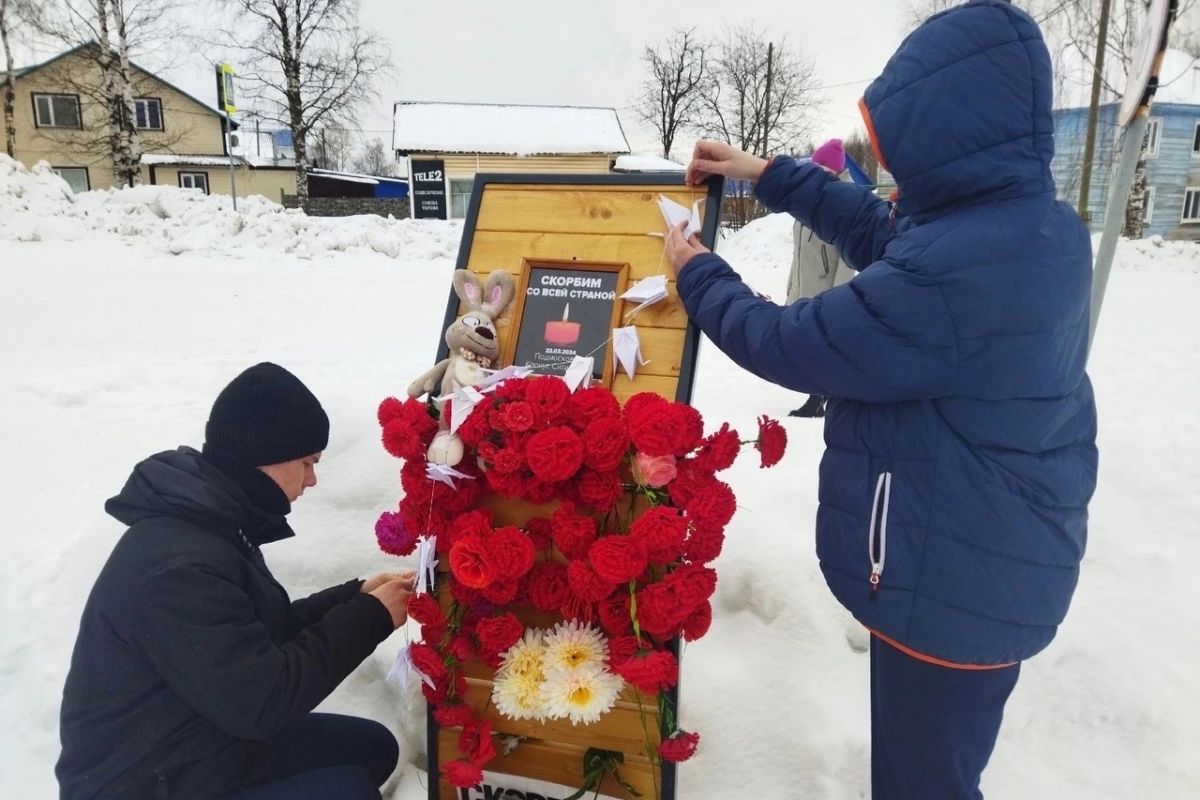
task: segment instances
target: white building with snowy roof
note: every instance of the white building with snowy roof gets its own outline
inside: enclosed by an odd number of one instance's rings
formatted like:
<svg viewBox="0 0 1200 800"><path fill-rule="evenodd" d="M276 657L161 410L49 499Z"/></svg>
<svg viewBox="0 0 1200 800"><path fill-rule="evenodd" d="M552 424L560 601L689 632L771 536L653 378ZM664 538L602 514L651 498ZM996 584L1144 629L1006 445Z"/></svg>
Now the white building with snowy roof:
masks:
<svg viewBox="0 0 1200 800"><path fill-rule="evenodd" d="M568 174L603 174L612 172L617 158L631 152L618 116L614 108L540 105L515 105L404 101L395 103L393 119L393 148L399 158L408 159L410 176L426 180L413 180L414 209L420 214L420 183L427 197L440 179L444 196L430 201L428 217L436 215L465 218L476 173Z"/></svg>

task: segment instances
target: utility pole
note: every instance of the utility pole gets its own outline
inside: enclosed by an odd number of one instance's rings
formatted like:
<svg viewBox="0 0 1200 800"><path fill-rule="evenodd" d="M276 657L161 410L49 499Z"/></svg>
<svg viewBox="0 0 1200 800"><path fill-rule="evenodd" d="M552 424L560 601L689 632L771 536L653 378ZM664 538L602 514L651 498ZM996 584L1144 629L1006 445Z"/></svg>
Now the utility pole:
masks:
<svg viewBox="0 0 1200 800"><path fill-rule="evenodd" d="M768 47L767 66L765 88L765 96L763 109L762 132L760 151L760 156L766 159L768 146L768 135L770 124L770 102L773 71L773 43L769 43Z"/></svg>
<svg viewBox="0 0 1200 800"><path fill-rule="evenodd" d="M1088 120L1083 159L1078 213L1084 223L1090 225L1089 196L1095 148L1096 129L1098 123L1099 101L1107 43L1107 35L1109 23L1111 0L1102 0L1101 13L1095 59Z"/></svg>

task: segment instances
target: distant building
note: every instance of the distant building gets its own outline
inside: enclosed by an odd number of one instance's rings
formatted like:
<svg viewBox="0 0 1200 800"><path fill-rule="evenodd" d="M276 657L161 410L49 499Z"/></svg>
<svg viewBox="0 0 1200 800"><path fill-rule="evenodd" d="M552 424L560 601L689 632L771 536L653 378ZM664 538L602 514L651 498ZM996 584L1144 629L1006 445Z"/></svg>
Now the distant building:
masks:
<svg viewBox="0 0 1200 800"><path fill-rule="evenodd" d="M631 152L616 111L612 108L531 105L509 105L421 102L399 102L394 105L393 150L411 162L440 162L445 194L444 212L451 218L463 218L467 213L475 175L481 173L579 173L600 174L612 172L616 159Z"/></svg>
<svg viewBox="0 0 1200 800"><path fill-rule="evenodd" d="M1150 110L1146 170L1147 185L1144 203L1145 235L1159 235L1171 239L1200 240L1200 62L1180 51L1170 49L1165 55L1161 75L1162 81ZM1054 112L1056 152L1052 167L1059 197L1074 206L1078 205L1089 108L1077 105L1081 100L1077 95ZM1098 231L1103 227L1108 196L1121 146L1121 131L1116 120L1119 102L1112 102L1100 106L1088 203L1091 230Z"/></svg>
<svg viewBox="0 0 1200 800"><path fill-rule="evenodd" d="M42 63L15 70L16 158L27 166L46 160L76 192L114 186L114 170L107 144L107 117L105 105L97 99L103 96L101 71L96 63L100 45L91 42L63 52ZM230 164L226 146L225 119L218 111L166 81L133 64L135 122L142 148L141 175L142 183L169 185L221 194L230 194ZM291 168L255 164L236 156L234 164L238 196L259 194L275 200L295 191L295 176Z"/></svg>

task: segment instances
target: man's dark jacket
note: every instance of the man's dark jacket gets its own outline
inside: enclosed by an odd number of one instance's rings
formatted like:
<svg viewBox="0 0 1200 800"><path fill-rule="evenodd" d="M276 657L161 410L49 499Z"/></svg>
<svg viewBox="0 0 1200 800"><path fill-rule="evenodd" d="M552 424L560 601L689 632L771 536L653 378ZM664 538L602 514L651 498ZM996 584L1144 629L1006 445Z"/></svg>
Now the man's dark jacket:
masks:
<svg viewBox="0 0 1200 800"><path fill-rule="evenodd" d="M154 455L137 466L120 494L107 503L108 512L130 527L117 544L95 584L84 611L63 698L60 732L63 748L56 770L63 800L90 798L217 798L236 790L259 741L268 740L290 722L312 710L393 631L389 612L355 580L293 603L265 564L257 546L292 534L282 514L264 513L242 486L189 447Z"/></svg>

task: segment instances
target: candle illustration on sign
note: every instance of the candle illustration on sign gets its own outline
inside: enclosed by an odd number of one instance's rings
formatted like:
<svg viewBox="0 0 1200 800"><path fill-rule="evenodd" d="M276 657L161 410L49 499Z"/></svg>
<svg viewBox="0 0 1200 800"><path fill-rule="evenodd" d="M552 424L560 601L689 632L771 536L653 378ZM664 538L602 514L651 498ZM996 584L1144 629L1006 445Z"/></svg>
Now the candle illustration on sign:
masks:
<svg viewBox="0 0 1200 800"><path fill-rule="evenodd" d="M569 312L570 306L568 302L564 308L563 316L561 321L549 321L545 323L544 337L546 344L565 347L575 345L580 337L581 323L569 321Z"/></svg>

